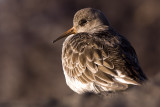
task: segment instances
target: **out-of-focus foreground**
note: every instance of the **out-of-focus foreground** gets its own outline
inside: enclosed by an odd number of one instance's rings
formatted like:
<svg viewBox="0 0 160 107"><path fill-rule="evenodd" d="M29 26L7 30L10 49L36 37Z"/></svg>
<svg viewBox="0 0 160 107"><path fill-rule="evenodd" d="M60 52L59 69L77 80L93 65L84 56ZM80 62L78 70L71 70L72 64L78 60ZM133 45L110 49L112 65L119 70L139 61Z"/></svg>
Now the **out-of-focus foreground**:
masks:
<svg viewBox="0 0 160 107"><path fill-rule="evenodd" d="M92 104L96 107L97 105L102 106L124 107L131 106L129 107L141 106L152 107L160 105L158 101L160 98L159 88L160 90L160 73L158 74L160 67L160 29L160 0L135 0L131 1L127 0L116 1L88 0L26 0L0 0L0 107L44 107L65 106L81 107L90 106L84 104ZM65 82L61 64L61 49L63 40L59 41L52 45L52 41L68 29L72 27L72 19L76 11L85 7L91 7L99 9L107 16L113 28L115 28L118 32L126 37L131 42L137 53L141 67L151 81L144 87L131 90L128 95L122 96L120 95L115 98L110 98L102 101L93 95L86 96L78 95L69 89Z"/></svg>

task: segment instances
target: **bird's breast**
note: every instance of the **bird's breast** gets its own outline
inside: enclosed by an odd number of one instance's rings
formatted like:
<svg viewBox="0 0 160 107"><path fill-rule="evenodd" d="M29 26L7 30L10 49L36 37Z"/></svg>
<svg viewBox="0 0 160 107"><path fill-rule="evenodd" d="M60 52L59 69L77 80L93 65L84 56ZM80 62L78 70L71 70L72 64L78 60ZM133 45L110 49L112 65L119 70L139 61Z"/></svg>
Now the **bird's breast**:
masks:
<svg viewBox="0 0 160 107"><path fill-rule="evenodd" d="M86 42L88 37L86 36L84 37L76 35L69 35L71 36L67 37L63 44L62 53L62 64L65 77L67 85L74 91L78 93L82 93L90 91L95 92L95 93L98 92L95 88L93 82L90 82L86 83L81 77L82 73L86 70L86 69L87 68L82 65L85 64L84 60L83 60L85 56L82 56L83 50L87 46L87 42Z"/></svg>

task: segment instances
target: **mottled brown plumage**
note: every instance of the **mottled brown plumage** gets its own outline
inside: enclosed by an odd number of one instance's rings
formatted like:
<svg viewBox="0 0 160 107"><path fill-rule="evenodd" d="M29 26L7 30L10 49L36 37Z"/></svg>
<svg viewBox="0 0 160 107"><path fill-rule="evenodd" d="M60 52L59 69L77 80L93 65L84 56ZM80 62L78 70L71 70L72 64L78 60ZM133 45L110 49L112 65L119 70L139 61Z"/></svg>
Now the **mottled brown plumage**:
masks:
<svg viewBox="0 0 160 107"><path fill-rule="evenodd" d="M129 85L140 85L146 78L145 74L142 71L139 65L137 57L135 51L131 45L127 40L127 39L122 36L116 32L110 27L109 23L103 14L103 13L98 10L90 8L86 8L77 12L74 17L73 23L73 28L62 36L68 36L63 44L62 55L62 63L65 76L67 85L73 90L78 93L90 92L99 93L103 91L116 91L123 90L127 89Z"/></svg>

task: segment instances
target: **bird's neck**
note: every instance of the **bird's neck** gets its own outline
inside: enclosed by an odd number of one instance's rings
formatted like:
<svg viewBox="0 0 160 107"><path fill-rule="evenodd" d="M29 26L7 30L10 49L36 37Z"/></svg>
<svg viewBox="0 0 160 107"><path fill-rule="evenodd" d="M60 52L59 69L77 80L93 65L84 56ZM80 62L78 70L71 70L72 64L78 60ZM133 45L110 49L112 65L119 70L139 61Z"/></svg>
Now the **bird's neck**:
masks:
<svg viewBox="0 0 160 107"><path fill-rule="evenodd" d="M102 31L106 31L109 30L109 26L105 25L101 25L97 26L89 30L88 33L94 33Z"/></svg>

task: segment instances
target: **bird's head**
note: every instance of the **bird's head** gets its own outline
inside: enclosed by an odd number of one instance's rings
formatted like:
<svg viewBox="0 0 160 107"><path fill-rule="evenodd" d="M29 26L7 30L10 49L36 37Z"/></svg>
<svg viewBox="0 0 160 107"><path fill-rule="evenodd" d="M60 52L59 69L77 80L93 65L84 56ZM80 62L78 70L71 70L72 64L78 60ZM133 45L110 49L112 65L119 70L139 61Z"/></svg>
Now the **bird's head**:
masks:
<svg viewBox="0 0 160 107"><path fill-rule="evenodd" d="M83 9L82 9L75 13L77 14L74 15L73 22L73 27L59 37L55 40L54 39L53 43L59 40L72 34L74 34L84 32L90 32L93 28L103 25L109 26L109 23L107 19L104 15L100 10L98 10L91 8L85 8Z"/></svg>

